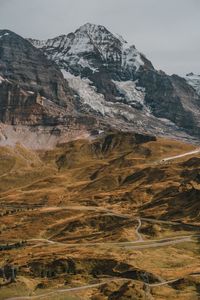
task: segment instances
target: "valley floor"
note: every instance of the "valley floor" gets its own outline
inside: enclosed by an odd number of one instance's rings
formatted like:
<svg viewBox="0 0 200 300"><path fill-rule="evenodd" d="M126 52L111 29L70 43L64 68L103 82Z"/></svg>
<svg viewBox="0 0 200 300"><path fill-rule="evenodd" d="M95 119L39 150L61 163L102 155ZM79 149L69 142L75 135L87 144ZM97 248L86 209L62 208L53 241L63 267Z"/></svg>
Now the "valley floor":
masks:
<svg viewBox="0 0 200 300"><path fill-rule="evenodd" d="M199 256L200 226L199 202L200 198L200 151L194 146L179 142L125 133L110 132L94 140L78 140L61 145L53 150L33 152L18 145L14 148L5 147L0 150L0 300L51 299L91 300L166 299L195 300L200 298L200 260Z"/></svg>

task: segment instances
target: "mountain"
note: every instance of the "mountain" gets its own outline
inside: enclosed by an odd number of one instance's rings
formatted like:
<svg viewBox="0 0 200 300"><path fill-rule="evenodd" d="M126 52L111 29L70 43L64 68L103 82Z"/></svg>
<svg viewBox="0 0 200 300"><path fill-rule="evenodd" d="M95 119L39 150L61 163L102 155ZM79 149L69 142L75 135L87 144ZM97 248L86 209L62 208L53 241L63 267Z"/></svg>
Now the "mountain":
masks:
<svg viewBox="0 0 200 300"><path fill-rule="evenodd" d="M161 71L157 71L149 60L133 46L129 45L123 38L110 32L103 26L87 23L74 32L67 35L62 35L52 39L40 41L31 39L29 41L36 47L42 50L50 60L54 61L59 66L68 82L69 86L75 91L80 99L81 107L105 117L113 118L121 121L119 126L123 127L124 122L137 130L147 130L158 133L160 127L163 134L180 135L180 131L184 131L188 134L199 138L200 132L200 123L199 119L200 103L200 97L192 87L182 78L176 75L170 76ZM116 124L112 119L111 123Z"/></svg>
<svg viewBox="0 0 200 300"><path fill-rule="evenodd" d="M161 71L156 70L150 61L132 45L128 44L122 37L112 33L103 26L87 23L72 33L47 40L40 41L31 39L27 40L11 31L7 30L0 30L0 145L12 145L19 142L29 147L38 148L55 146L58 142L62 143L72 139L83 137L91 137L99 132L114 129L158 136L165 136L195 142L199 141L200 131L200 122L199 118L200 106L200 97L194 88L183 78L176 75L170 76Z"/></svg>

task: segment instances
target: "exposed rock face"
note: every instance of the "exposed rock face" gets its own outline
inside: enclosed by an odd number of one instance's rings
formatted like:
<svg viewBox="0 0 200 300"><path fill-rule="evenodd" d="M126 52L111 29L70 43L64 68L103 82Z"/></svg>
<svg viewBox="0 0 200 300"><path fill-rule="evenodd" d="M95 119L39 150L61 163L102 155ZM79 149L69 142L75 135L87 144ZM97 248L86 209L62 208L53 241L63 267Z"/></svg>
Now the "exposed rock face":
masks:
<svg viewBox="0 0 200 300"><path fill-rule="evenodd" d="M154 132L159 131L155 124L155 118L158 126L164 134L170 134L169 126L176 136L177 127L191 135L200 136L200 130L199 116L200 110L200 100L199 96L193 88L183 79L175 75L169 76L163 72L155 70L151 62L133 46L129 46L123 38L115 35L108 31L105 27L87 23L73 33L67 35L63 35L46 41L30 40L36 47L41 49L50 59L57 63L68 81L69 85L77 94L80 98L81 106L83 103L83 109L94 112L101 115L114 118L131 124L137 131L139 127L145 130L151 128Z"/></svg>
<svg viewBox="0 0 200 300"><path fill-rule="evenodd" d="M58 110L63 113L63 108L68 112L72 110L72 95L59 69L54 63L50 61L38 50L34 47L26 40L12 32L3 29L0 33L0 108L0 120L7 123L14 124L36 124L40 123L45 124L44 118L47 122L47 116L51 115L50 123L55 123L52 118L56 117L58 119ZM51 102L52 106L57 106L57 113L55 107L53 109L55 114L50 114L47 111L46 106L47 101Z"/></svg>
<svg viewBox="0 0 200 300"><path fill-rule="evenodd" d="M66 100L67 89L60 71L53 63L46 59L46 57L26 40L16 34L12 32L6 30L0 31L1 40L0 38L0 71L3 76L10 80L16 81L21 83L24 88L28 87L28 88L32 87L33 90L39 92L43 96L51 99L58 102Z"/></svg>
<svg viewBox="0 0 200 300"><path fill-rule="evenodd" d="M176 124L178 127L183 128L190 134L200 136L200 124L199 120L200 108L200 98L191 86L186 83L184 79L176 75L169 76L162 72L148 70L144 72L141 71L139 75L139 83L144 87L146 92L145 101L147 105L151 108L153 115L159 118L164 118L169 120Z"/></svg>

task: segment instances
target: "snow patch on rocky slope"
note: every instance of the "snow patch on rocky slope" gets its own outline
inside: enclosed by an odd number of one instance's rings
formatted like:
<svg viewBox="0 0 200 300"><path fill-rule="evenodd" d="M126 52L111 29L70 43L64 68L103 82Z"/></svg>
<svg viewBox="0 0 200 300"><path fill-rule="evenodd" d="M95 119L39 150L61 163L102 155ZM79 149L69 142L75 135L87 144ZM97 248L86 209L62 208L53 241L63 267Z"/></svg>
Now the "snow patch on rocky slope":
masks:
<svg viewBox="0 0 200 300"><path fill-rule="evenodd" d="M126 103L131 105L138 104L142 107L144 108L145 107L144 103L145 95L145 89L141 87L137 87L137 81L134 81L136 82L130 80L128 81L114 81L113 79L113 82L116 86L119 92L122 94L123 98L122 98L119 100L125 99Z"/></svg>
<svg viewBox="0 0 200 300"><path fill-rule="evenodd" d="M115 102L110 102L106 101L103 95L97 92L95 87L90 80L86 78L82 78L79 76L75 76L68 72L61 70L70 87L77 93L80 98L82 104L84 104L88 106L94 111L101 114L102 116L106 116L110 117L119 116L123 117L130 121L136 119L136 111L131 106L132 102L137 102L143 105L145 93L144 92L136 89L136 82L114 82L127 99L127 103Z"/></svg>
<svg viewBox="0 0 200 300"><path fill-rule="evenodd" d="M2 34L0 34L0 39L4 37L9 35L9 32L5 32Z"/></svg>
<svg viewBox="0 0 200 300"><path fill-rule="evenodd" d="M105 99L103 95L99 93L97 93L95 87L91 85L92 83L89 79L83 78L83 79L79 76L75 76L70 73L65 71L66 70L62 70L65 79L67 79L69 85L79 96L83 104L85 104L92 108L95 111L103 115L109 114L109 109L107 109Z"/></svg>
<svg viewBox="0 0 200 300"><path fill-rule="evenodd" d="M145 92L143 88L136 87L136 82L131 81L125 82L114 82L127 99L127 103L106 101L103 95L97 92L95 87L89 79L76 76L64 70L62 70L63 75L68 82L68 84L80 98L81 104L84 104L84 107L88 107L96 113L100 113L103 117L114 120L112 124L113 126L116 125L119 130L121 125L123 129L124 119L132 123L131 128L133 125L136 131L145 133L148 126L149 131L153 133L156 128L159 128L160 132L164 132L165 126L168 120L160 120L154 117L144 103ZM133 101L138 103L142 105L142 109L138 109L133 106L132 107ZM171 123L166 125L172 127L170 128L175 128L175 124Z"/></svg>
<svg viewBox="0 0 200 300"><path fill-rule="evenodd" d="M200 75L196 75L192 73L190 73L186 75L185 78L188 83L196 90L199 95L200 95Z"/></svg>

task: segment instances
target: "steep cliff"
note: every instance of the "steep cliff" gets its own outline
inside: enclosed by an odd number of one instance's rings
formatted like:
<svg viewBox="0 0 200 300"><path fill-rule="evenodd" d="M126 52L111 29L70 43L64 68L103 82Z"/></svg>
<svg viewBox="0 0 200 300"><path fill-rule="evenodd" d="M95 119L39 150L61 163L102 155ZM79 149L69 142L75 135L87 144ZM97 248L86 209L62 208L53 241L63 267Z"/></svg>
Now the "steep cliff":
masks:
<svg viewBox="0 0 200 300"><path fill-rule="evenodd" d="M44 54L33 46L26 40L11 31L3 30L0 33L0 120L6 123L15 124L39 124L54 123L53 119L57 118L63 111L67 112L71 112L73 108L72 101L72 94L58 67L52 62L48 60Z"/></svg>

